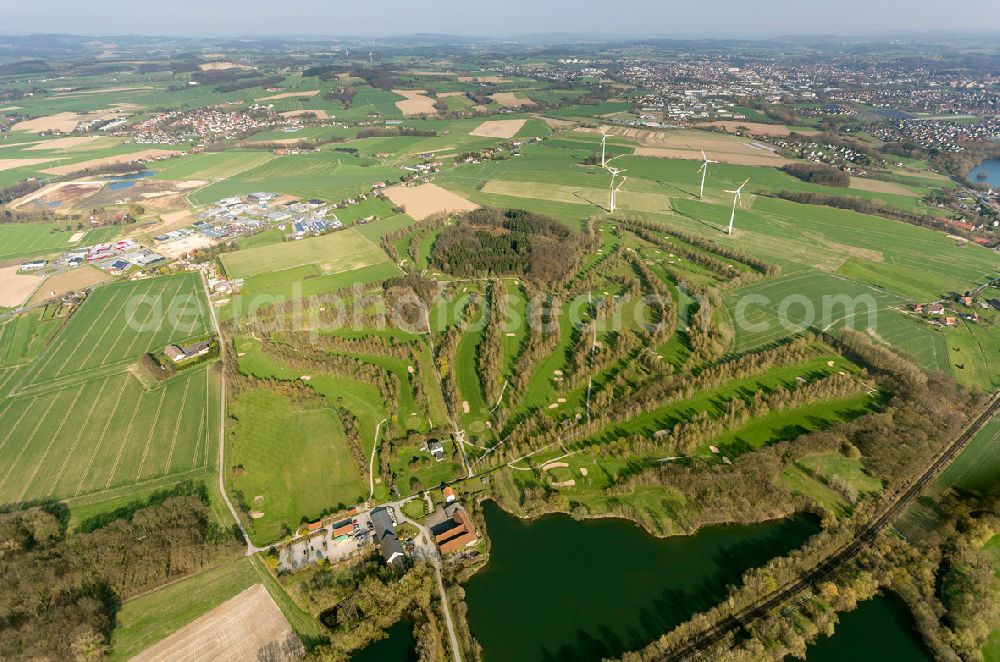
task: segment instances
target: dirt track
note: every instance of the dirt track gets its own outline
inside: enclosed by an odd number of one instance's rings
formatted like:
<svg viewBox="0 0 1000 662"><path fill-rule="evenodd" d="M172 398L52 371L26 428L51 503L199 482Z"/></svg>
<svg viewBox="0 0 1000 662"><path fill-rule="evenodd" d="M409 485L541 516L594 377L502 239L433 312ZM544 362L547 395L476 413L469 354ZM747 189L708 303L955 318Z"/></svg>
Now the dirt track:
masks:
<svg viewBox="0 0 1000 662"><path fill-rule="evenodd" d="M245 660L291 660L302 656L304 648L262 583L257 584L215 608L134 657L132 662L172 662L179 659L188 662L241 662Z"/></svg>

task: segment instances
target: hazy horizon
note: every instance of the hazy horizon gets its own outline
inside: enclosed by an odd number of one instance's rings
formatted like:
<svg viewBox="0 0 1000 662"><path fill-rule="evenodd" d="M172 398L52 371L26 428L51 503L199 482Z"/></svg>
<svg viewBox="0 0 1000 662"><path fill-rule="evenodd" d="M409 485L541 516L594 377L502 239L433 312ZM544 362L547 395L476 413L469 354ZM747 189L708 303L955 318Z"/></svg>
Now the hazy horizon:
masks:
<svg viewBox="0 0 1000 662"><path fill-rule="evenodd" d="M591 0L550 0L544 3L515 0L483 6L452 0L440 0L431 7L389 0L371 10L364 7L334 7L317 0L305 0L295 5L251 4L230 0L216 0L210 4L194 0L176 0L162 10L119 0L103 0L100 7L64 0L43 0L14 6L4 12L3 34L49 33L102 36L127 34L194 37L279 36L325 37L329 36L386 38L421 33L501 38L543 33L564 33L624 37L699 38L739 38L758 39L785 36L862 36L954 32L977 34L1000 32L1000 4L992 0L964 0L944 6L939 0L911 0L905 7L883 6L864 0L843 0L835 5L818 6L798 0L773 0L765 10L751 3L721 0L709 6L674 6L654 0L622 0L611 5Z"/></svg>

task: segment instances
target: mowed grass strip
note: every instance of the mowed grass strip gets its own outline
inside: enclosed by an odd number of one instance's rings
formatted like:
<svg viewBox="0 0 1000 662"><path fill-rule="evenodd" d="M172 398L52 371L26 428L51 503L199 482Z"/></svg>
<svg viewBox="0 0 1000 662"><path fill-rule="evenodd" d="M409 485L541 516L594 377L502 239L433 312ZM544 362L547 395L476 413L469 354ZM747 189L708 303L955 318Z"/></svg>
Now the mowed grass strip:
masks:
<svg viewBox="0 0 1000 662"><path fill-rule="evenodd" d="M116 283L96 289L68 322L51 347L37 362L25 386L32 387L100 368L137 359L141 355L179 341L206 335L210 329L208 310L200 278L197 274L183 274L139 281Z"/></svg>
<svg viewBox="0 0 1000 662"><path fill-rule="evenodd" d="M319 237L243 250L223 255L221 259L228 275L233 279L280 271L305 265L316 265L324 273L340 273L389 261L387 256L373 243L351 228Z"/></svg>
<svg viewBox="0 0 1000 662"><path fill-rule="evenodd" d="M24 503L44 499L72 497L140 483L173 474L181 474L207 466L208 422L206 369L194 369L169 380L148 391L130 373L122 372L78 383L38 395L6 399L0 412L0 477L0 504Z"/></svg>
<svg viewBox="0 0 1000 662"><path fill-rule="evenodd" d="M240 503L264 515L250 520L251 535L258 542L272 541L281 537L285 526L294 529L303 517L316 518L326 509L356 503L367 496L368 490L352 457L339 417L331 408L298 410L282 395L261 388L243 394L231 405L230 414L235 420L227 458L230 463L243 468L239 475L227 471L228 489Z"/></svg>

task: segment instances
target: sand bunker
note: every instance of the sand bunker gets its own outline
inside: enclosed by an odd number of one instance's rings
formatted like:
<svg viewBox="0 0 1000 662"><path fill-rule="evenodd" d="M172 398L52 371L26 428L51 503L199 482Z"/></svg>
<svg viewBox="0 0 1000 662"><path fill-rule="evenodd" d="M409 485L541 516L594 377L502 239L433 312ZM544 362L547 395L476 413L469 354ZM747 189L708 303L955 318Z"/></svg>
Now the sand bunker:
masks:
<svg viewBox="0 0 1000 662"><path fill-rule="evenodd" d="M562 468L568 468L570 464L563 462L550 462L542 466L542 471L548 471L553 469Z"/></svg>
<svg viewBox="0 0 1000 662"><path fill-rule="evenodd" d="M484 122L469 134L473 136L499 138L513 138L524 125L527 121L522 119L520 120L496 120Z"/></svg>
<svg viewBox="0 0 1000 662"><path fill-rule="evenodd" d="M416 220L423 220L434 214L444 212L462 212L477 209L478 205L434 184L427 184L417 187L408 187L396 186L385 189L385 195L396 205L403 208L408 215Z"/></svg>
<svg viewBox="0 0 1000 662"><path fill-rule="evenodd" d="M392 89L393 93L405 97L405 100L395 102L396 107L405 115L437 114L437 110L434 106L435 100L427 96L425 90L406 90Z"/></svg>

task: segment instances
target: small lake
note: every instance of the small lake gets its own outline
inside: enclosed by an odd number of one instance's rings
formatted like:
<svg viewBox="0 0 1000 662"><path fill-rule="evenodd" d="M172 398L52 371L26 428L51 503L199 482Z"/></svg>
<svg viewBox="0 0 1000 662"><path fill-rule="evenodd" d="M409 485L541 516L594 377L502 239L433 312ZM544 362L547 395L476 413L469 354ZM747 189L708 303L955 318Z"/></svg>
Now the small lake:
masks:
<svg viewBox="0 0 1000 662"><path fill-rule="evenodd" d="M641 647L724 598L727 586L739 580L743 572L798 547L819 530L818 521L806 515L759 525L711 527L691 536L657 539L629 521L609 519L577 521L566 515L551 515L532 521L523 521L502 511L493 501L483 505L492 548L490 562L465 585L470 629L483 647L485 661L520 660L598 660Z"/></svg>
<svg viewBox="0 0 1000 662"><path fill-rule="evenodd" d="M933 658L926 649L917 631L913 617L904 601L893 593L887 592L861 604L853 611L839 615L839 622L832 637L823 637L807 649L806 662L840 662L847 660L854 662L884 662L888 660L897 660L909 662L931 662Z"/></svg>
<svg viewBox="0 0 1000 662"><path fill-rule="evenodd" d="M377 641L356 653L350 658L350 662L414 662L419 658L416 654L413 625L410 621L402 620L394 625L387 631L388 638Z"/></svg>
<svg viewBox="0 0 1000 662"><path fill-rule="evenodd" d="M971 182L983 184L1000 189L1000 160L986 160L981 163L969 174L968 178ZM986 179L980 179L979 177L980 173L985 173Z"/></svg>
<svg viewBox="0 0 1000 662"><path fill-rule="evenodd" d="M117 175L108 175L101 178L110 182L107 187L110 190L116 190L129 188L135 185L136 181L142 179L154 176L156 172L147 170L140 172Z"/></svg>

